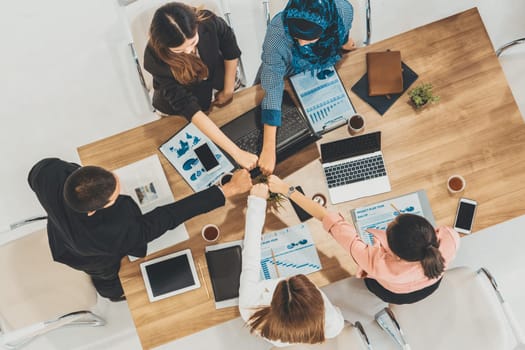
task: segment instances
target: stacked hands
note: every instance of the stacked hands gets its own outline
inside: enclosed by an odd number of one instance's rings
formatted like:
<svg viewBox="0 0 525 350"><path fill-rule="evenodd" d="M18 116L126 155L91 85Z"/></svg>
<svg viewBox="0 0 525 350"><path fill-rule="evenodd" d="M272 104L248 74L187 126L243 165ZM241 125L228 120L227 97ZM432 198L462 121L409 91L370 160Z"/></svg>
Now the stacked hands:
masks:
<svg viewBox="0 0 525 350"><path fill-rule="evenodd" d="M249 190L251 195L265 199L267 199L269 195L269 191L276 193L283 194L287 193L290 186L278 177L274 175L270 175L268 178L268 184L260 183L253 185L251 179L249 172L245 169L241 169L234 172L231 180L226 184L221 187L226 198L248 192Z"/></svg>

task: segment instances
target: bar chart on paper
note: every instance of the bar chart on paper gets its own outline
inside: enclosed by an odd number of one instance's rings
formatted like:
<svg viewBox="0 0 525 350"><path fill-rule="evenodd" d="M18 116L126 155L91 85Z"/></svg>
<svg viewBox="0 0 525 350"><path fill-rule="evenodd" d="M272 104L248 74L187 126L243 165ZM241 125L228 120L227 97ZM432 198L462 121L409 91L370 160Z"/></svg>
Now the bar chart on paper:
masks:
<svg viewBox="0 0 525 350"><path fill-rule="evenodd" d="M271 279L281 277L287 277L299 274L309 274L321 270L322 266L311 234L305 223L286 228L285 229L264 234L261 243L261 279Z"/></svg>
<svg viewBox="0 0 525 350"><path fill-rule="evenodd" d="M314 131L323 133L345 123L355 112L355 110L334 67L333 66L313 72L309 71L303 72L289 78L306 115Z"/></svg>

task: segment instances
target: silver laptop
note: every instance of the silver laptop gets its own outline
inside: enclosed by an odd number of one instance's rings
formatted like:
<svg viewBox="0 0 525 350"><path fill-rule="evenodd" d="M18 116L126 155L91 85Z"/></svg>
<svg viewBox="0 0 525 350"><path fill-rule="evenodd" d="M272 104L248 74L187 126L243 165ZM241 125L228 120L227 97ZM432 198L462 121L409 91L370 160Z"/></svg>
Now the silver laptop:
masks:
<svg viewBox="0 0 525 350"><path fill-rule="evenodd" d="M380 131L344 139L333 142L322 144L321 149L322 164L326 179L331 202L335 204L381 193L389 192L391 188L384 162L383 155L381 151L381 136Z"/></svg>

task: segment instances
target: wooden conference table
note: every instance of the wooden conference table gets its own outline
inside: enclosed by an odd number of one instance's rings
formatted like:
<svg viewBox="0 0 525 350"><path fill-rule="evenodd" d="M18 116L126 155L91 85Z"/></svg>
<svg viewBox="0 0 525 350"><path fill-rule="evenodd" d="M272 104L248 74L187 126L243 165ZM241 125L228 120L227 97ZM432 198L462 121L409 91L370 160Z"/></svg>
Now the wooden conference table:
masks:
<svg viewBox="0 0 525 350"><path fill-rule="evenodd" d="M477 200L479 204L474 232L525 213L525 127L477 9L466 11L382 41L344 56L337 68L357 111L366 117L366 132L382 130L382 148L392 187L392 192L328 207L341 212L348 219L350 209L425 188L438 225L452 225L458 198L447 193L446 180L452 174L461 174L468 184L462 196ZM139 267L141 260L131 263L124 257L120 277L142 346L149 349L237 317L239 312L233 307L215 311L213 295L209 298L202 288L153 303L149 302ZM349 89L366 71L365 52L387 50L401 50L403 61L420 75L416 85L422 82L432 82L436 93L442 97L439 103L417 113L409 104L405 93L382 117ZM182 118L164 118L78 148L83 165L93 164L115 169L157 153L176 199L192 194L191 189L158 151L158 147L185 124ZM217 224L222 230L221 243L243 238L246 195L229 201L224 207L186 222L190 239L146 258L149 259L191 247L194 258L203 268L206 286L212 291L204 257L205 243L200 235L201 226L211 222ZM355 271L355 265L347 253L312 219L308 224L314 236L323 268L310 276L319 287L352 275ZM312 145L277 166L275 173L293 184L302 186L307 195L327 192L317 146ZM252 87L237 94L233 103L222 109L214 109L209 116L220 126L256 105L263 98L261 87ZM284 209L267 214L265 232L300 223L288 202ZM349 136L345 126L325 135L321 143Z"/></svg>

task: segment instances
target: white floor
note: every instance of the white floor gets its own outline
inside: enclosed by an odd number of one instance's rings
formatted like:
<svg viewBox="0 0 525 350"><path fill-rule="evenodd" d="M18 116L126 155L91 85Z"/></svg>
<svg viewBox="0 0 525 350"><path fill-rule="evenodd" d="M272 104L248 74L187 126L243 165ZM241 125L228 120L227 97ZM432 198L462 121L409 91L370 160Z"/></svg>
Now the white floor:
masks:
<svg viewBox="0 0 525 350"><path fill-rule="evenodd" d="M525 12L525 2L518 0L491 1L487 0L424 1L406 0L372 0L373 20L373 41L377 41L468 8L478 6L494 46L498 47L504 43L516 38L525 36L525 22L522 17ZM522 297L525 284L525 256L522 252L522 248L525 244L525 235L522 230L525 225L525 216L510 221L461 239L462 246L454 265L467 265L476 268L482 266L488 267L497 279L502 291L509 301L520 323L525 327L525 301ZM122 350L141 349L126 303L110 303L102 299L97 306L97 312L108 321L105 327L88 329L61 329L35 340L25 348L29 350L109 349ZM203 349L247 349L256 350L269 348L268 344L257 338L250 336L238 319L163 346L158 349L198 350ZM358 280L348 282L356 289L351 297L360 308L352 310L343 310L350 319L360 319L367 330L376 349L396 349L393 345L372 321L372 315L381 305L362 289ZM523 115L525 111L525 44L523 48L511 49L500 59L512 89ZM332 286L332 290L340 287Z"/></svg>

